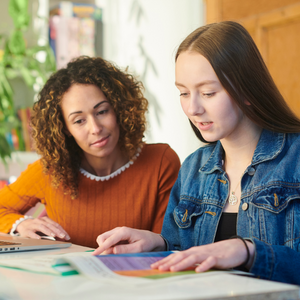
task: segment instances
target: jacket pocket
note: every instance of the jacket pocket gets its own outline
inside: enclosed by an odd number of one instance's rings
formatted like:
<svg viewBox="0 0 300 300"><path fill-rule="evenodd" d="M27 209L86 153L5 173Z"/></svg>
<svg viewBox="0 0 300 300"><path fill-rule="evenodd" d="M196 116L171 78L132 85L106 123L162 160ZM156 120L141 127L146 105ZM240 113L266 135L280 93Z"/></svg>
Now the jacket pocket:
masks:
<svg viewBox="0 0 300 300"><path fill-rule="evenodd" d="M183 201L180 201L177 207L176 206L173 212L174 218L174 219L177 225L181 228L188 228L190 227L192 223L193 217L199 216L203 214L203 212L200 205L190 201L185 200L181 200Z"/></svg>
<svg viewBox="0 0 300 300"><path fill-rule="evenodd" d="M300 198L300 194L298 190L298 189L279 186L280 187L270 187L259 192L253 200L252 203L259 208L261 208L271 212L274 213L278 214L282 212L288 206L290 201L297 199L299 200Z"/></svg>
<svg viewBox="0 0 300 300"><path fill-rule="evenodd" d="M299 189L282 186L272 186L257 193L256 197L252 200L253 208L250 218L252 219L252 224L251 229L254 237L273 245L283 245L288 246L293 249L297 249L299 246L300 230L300 198Z"/></svg>

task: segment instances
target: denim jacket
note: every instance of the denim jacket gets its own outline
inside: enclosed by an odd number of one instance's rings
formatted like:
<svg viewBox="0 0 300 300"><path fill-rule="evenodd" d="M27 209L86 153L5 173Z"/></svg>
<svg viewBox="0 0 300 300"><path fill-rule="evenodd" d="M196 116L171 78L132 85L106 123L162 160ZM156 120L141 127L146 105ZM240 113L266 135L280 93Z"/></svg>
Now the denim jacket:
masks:
<svg viewBox="0 0 300 300"><path fill-rule="evenodd" d="M296 284L300 285L300 134L290 134L276 133L263 130L251 162L241 179L241 200L237 220L237 234L252 241L256 248L254 260L250 272L260 278ZM177 180L171 192L162 230L162 236L166 242L168 250L184 250L193 246L209 244L214 242L218 224L229 194L229 183L228 178L222 167L222 159L224 151L220 141L200 148L188 157L183 163Z"/></svg>

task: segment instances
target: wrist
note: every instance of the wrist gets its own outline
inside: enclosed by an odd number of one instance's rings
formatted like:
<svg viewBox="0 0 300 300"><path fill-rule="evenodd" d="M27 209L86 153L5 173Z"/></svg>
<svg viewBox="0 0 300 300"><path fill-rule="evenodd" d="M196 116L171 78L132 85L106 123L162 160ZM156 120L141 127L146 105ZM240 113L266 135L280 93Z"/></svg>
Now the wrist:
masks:
<svg viewBox="0 0 300 300"><path fill-rule="evenodd" d="M153 250L154 251L166 251L168 247L167 248L167 243L165 239L161 234L157 234L156 237L157 237L157 241L155 242L156 246Z"/></svg>
<svg viewBox="0 0 300 300"><path fill-rule="evenodd" d="M245 264L246 269L250 270L253 264L254 259L255 255L255 246L251 241L247 240L244 242L246 242L249 250L249 259L246 265Z"/></svg>
<svg viewBox="0 0 300 300"><path fill-rule="evenodd" d="M15 222L12 226L12 228L10 232L11 233L9 234L14 236L19 235L18 230L17 232L17 228L20 224L21 223L26 220L29 219L33 219L33 217L31 216L26 215L17 220Z"/></svg>
<svg viewBox="0 0 300 300"><path fill-rule="evenodd" d="M240 269L245 269L250 270L251 267L253 263L255 252L255 248L254 244L250 241L245 239L242 237L238 235L234 235L236 236L233 236L229 239L238 239L243 242L246 252L246 256L245 261L236 267Z"/></svg>

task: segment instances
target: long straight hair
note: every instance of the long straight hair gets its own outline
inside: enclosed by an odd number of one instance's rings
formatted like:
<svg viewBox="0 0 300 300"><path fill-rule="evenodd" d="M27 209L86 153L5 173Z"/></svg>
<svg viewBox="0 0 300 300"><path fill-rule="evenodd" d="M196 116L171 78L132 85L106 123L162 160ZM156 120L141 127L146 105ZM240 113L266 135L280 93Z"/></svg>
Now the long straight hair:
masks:
<svg viewBox="0 0 300 300"><path fill-rule="evenodd" d="M292 111L288 106L273 80L252 38L245 28L238 23L230 21L223 21L223 22L208 24L197 29L190 34L185 39L180 45L176 53L175 62L181 53L187 51L196 52L202 55L208 60L215 72L221 84L233 100L247 117L260 127L274 132L289 133L300 132L300 120ZM190 122L197 137L203 142L208 143L203 138L199 130ZM245 100L249 101L250 105L245 105Z"/></svg>

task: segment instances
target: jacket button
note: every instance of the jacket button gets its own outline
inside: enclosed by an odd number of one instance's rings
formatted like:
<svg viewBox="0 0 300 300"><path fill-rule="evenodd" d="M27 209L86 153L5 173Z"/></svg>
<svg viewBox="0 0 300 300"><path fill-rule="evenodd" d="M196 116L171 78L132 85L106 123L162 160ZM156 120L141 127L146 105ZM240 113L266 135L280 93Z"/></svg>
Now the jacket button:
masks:
<svg viewBox="0 0 300 300"><path fill-rule="evenodd" d="M255 174L255 169L252 167L248 170L248 174L252 176Z"/></svg>
<svg viewBox="0 0 300 300"><path fill-rule="evenodd" d="M249 203L243 203L242 208L243 211L246 211L247 210L249 205L247 204Z"/></svg>

